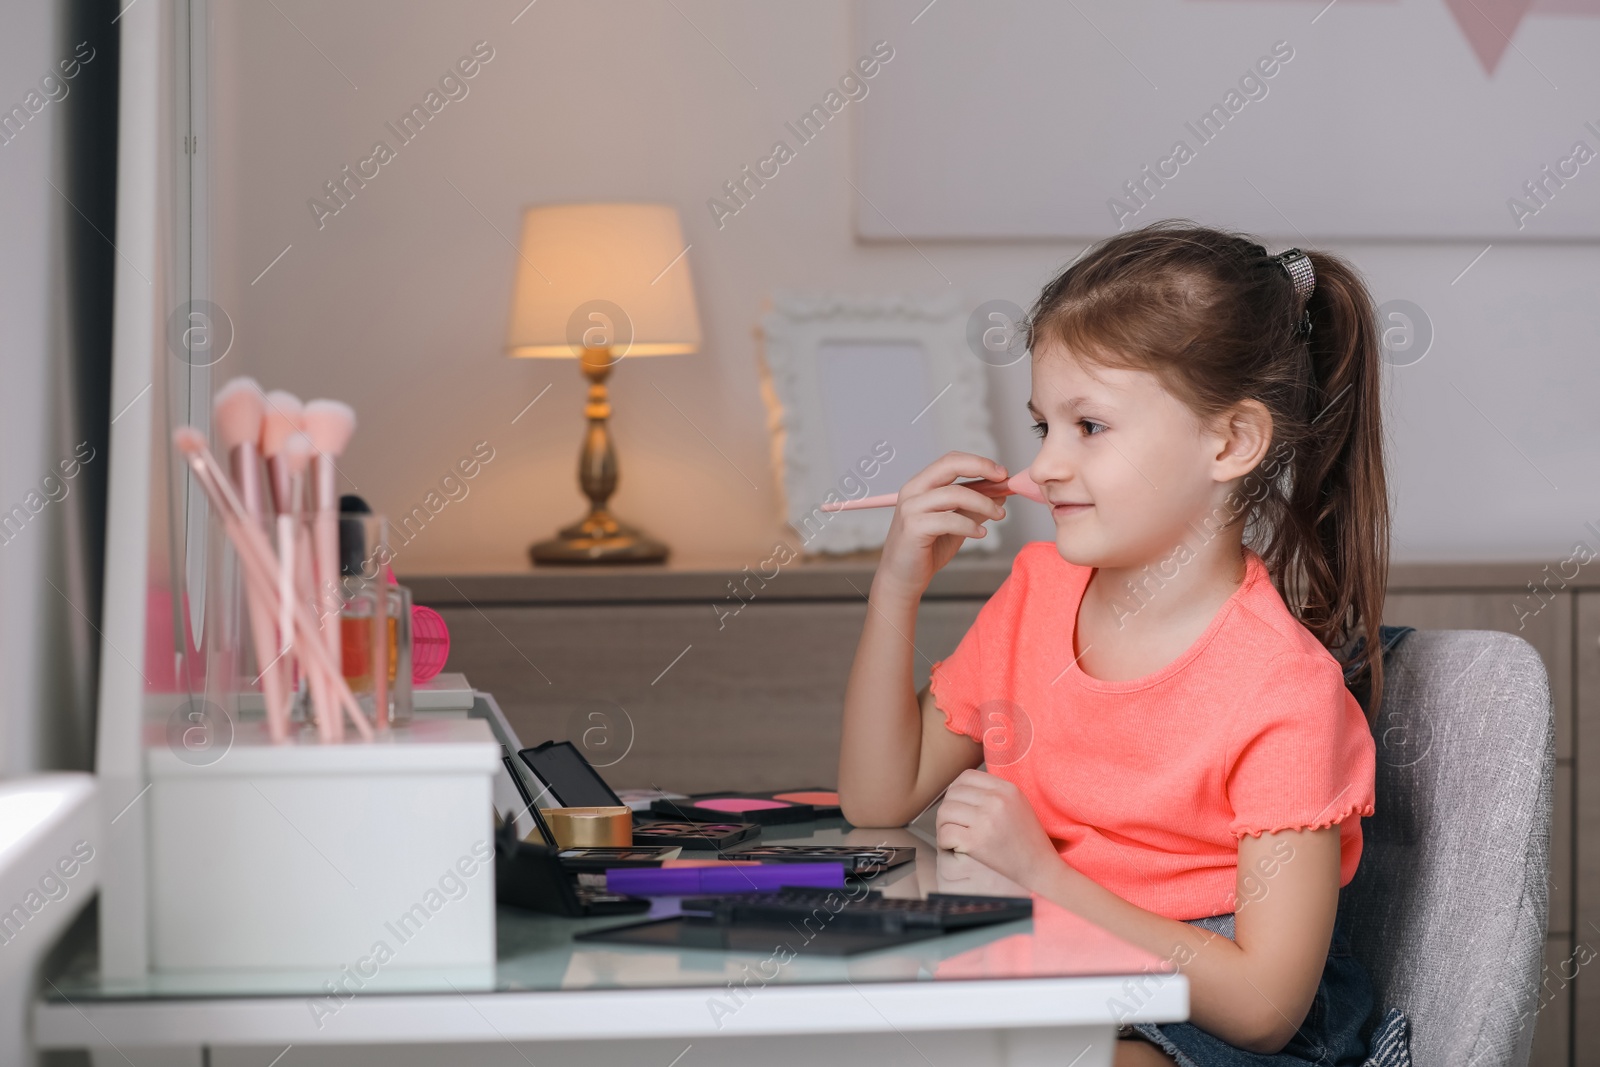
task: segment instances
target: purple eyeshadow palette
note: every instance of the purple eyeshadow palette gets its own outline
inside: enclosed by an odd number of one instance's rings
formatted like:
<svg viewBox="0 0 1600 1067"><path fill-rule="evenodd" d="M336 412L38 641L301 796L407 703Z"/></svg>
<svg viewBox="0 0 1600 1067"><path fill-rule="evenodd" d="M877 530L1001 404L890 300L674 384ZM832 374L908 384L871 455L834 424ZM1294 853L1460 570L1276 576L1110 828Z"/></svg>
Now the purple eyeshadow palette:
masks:
<svg viewBox="0 0 1600 1067"><path fill-rule="evenodd" d="M727 792L692 795L682 800L662 798L652 802L650 810L655 815L698 822L725 823L735 820L766 825L772 825L811 821L818 817L816 809L809 803L791 800L777 799L777 794L766 796Z"/></svg>
<svg viewBox="0 0 1600 1067"><path fill-rule="evenodd" d="M688 850L714 850L719 852L729 847L749 841L760 834L760 825L749 822L698 822L678 820L640 820L635 822L632 829L633 841L636 845L676 845Z"/></svg>

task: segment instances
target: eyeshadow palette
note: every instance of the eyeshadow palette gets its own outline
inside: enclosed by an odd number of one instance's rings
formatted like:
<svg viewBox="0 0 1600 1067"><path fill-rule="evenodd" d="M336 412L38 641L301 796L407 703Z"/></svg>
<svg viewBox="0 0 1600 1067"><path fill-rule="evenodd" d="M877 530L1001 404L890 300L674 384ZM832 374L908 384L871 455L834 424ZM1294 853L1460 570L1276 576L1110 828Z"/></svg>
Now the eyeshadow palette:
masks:
<svg viewBox="0 0 1600 1067"><path fill-rule="evenodd" d="M751 840L760 834L760 825L748 822L699 822L666 820L656 821L643 820L635 822L632 831L634 845L678 845L687 850L721 850Z"/></svg>
<svg viewBox="0 0 1600 1067"><path fill-rule="evenodd" d="M660 867L665 860L677 859L681 852L681 848L640 846L636 847L583 847L563 849L556 855L562 867L569 871L602 871L615 867Z"/></svg>
<svg viewBox="0 0 1600 1067"><path fill-rule="evenodd" d="M692 795L684 800L658 799L652 802L650 810L655 815L701 822L727 823L734 820L769 825L811 821L818 817L816 810L811 804L738 793L723 792Z"/></svg>
<svg viewBox="0 0 1600 1067"><path fill-rule="evenodd" d="M844 863L846 872L866 876L876 875L915 859L915 849L909 846L809 845L755 844L718 856L726 860L756 860L766 863L809 863L835 861Z"/></svg>
<svg viewBox="0 0 1600 1067"><path fill-rule="evenodd" d="M842 813L837 791L819 788L803 788L765 792L752 792L740 794L741 796L810 805L817 819L839 817Z"/></svg>

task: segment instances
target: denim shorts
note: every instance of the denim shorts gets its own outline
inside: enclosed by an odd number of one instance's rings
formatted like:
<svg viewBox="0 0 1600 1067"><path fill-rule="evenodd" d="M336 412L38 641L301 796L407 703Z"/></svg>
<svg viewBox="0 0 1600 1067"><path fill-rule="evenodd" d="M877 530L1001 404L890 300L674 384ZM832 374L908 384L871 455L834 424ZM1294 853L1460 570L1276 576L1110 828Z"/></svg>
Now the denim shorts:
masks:
<svg viewBox="0 0 1600 1067"><path fill-rule="evenodd" d="M1188 1022L1130 1024L1120 1036L1132 1039L1145 1038L1159 1046L1183 1067L1358 1067L1367 1060L1367 1042L1363 1032L1374 1003L1374 990L1367 970L1352 954L1342 923L1336 919L1327 960L1312 1004L1302 1024L1286 1046L1275 1054L1260 1054L1241 1049ZM1187 921L1234 938L1233 914Z"/></svg>

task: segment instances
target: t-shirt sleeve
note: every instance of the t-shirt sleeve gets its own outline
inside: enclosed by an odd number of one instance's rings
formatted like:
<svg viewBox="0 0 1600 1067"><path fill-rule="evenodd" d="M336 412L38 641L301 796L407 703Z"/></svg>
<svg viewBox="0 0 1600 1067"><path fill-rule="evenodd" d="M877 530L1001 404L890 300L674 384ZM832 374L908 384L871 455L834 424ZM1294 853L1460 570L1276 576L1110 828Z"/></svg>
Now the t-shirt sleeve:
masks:
<svg viewBox="0 0 1600 1067"><path fill-rule="evenodd" d="M944 713L946 728L982 743L984 726L980 721L979 706L1001 695L999 672L1010 660L1009 651L1014 642L1022 589L1027 585L1028 553L1025 549L1014 559L1011 572L985 604L952 653L931 666L930 689L936 705Z"/></svg>
<svg viewBox="0 0 1600 1067"><path fill-rule="evenodd" d="M1319 829L1343 822L1349 815L1370 816L1374 812L1375 745L1363 711L1344 683L1343 673L1335 660L1295 651L1276 656L1241 702L1239 726L1230 746L1225 790L1233 813L1229 828L1235 838L1294 829Z"/></svg>

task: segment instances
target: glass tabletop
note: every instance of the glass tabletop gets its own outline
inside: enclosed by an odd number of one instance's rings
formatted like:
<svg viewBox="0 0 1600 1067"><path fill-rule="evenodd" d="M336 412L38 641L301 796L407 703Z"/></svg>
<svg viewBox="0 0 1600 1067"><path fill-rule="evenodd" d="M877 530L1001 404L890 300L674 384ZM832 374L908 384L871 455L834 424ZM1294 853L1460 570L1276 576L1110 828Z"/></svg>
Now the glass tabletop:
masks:
<svg viewBox="0 0 1600 1067"><path fill-rule="evenodd" d="M1034 896L1033 917L847 956L807 952L802 934L766 953L574 941L578 932L634 923L674 910L673 898L659 898L651 913L572 919L502 907L497 908L497 964L484 968L426 969L380 968L370 977L325 968L317 971L218 971L152 974L135 981L102 978L92 936L79 936L80 948L63 952L64 962L46 971L41 995L48 1000L122 1000L239 997L325 997L333 994L567 991L705 987L710 990L753 989L759 986L1066 977L1172 971L1170 964L1046 900ZM855 828L838 819L763 828L758 840L765 844L905 845L916 848L915 860L866 881L886 897L924 898L931 892L1027 897L1029 893L968 857L934 847L932 810L906 828ZM709 853L684 852L685 859Z"/></svg>

